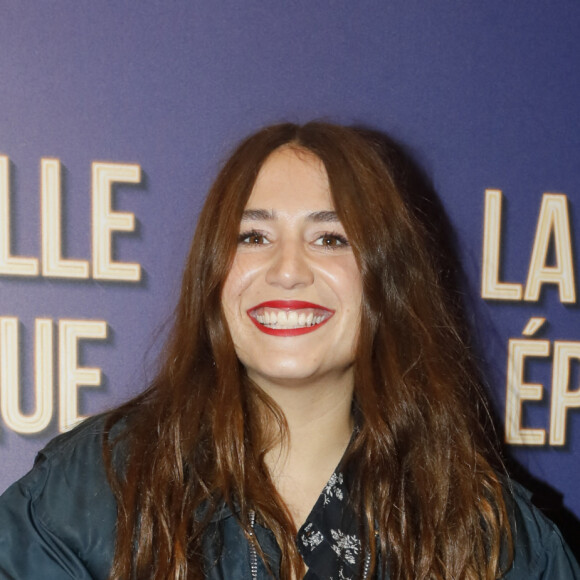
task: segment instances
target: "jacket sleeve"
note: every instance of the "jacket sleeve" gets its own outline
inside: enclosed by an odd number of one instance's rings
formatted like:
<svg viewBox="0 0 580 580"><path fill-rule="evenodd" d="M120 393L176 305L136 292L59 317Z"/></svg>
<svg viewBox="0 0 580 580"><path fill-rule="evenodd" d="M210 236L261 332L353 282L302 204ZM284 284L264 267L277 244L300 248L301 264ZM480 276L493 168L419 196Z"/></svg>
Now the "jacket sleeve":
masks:
<svg viewBox="0 0 580 580"><path fill-rule="evenodd" d="M115 541L116 505L105 475L101 455L101 436L93 424L88 422L87 426L59 437L40 453L33 469L0 497L0 579L5 580L106 580L109 575Z"/></svg>
<svg viewBox="0 0 580 580"><path fill-rule="evenodd" d="M558 532L553 534L549 541L545 554L540 565L542 572L541 576L542 580L555 578L562 579L580 580L580 568L570 549Z"/></svg>
<svg viewBox="0 0 580 580"><path fill-rule="evenodd" d="M531 503L527 491L517 484L513 484L513 494L514 504L512 526L512 533L514 549L514 559L512 567L505 576L505 580L580 580L580 568L569 547L564 540L558 528L537 509Z"/></svg>
<svg viewBox="0 0 580 580"><path fill-rule="evenodd" d="M30 473L9 488L0 498L0 578L12 580L54 580L67 578L83 580L91 578L79 559L54 530L50 529L38 514L37 503L49 471L45 461L41 461Z"/></svg>

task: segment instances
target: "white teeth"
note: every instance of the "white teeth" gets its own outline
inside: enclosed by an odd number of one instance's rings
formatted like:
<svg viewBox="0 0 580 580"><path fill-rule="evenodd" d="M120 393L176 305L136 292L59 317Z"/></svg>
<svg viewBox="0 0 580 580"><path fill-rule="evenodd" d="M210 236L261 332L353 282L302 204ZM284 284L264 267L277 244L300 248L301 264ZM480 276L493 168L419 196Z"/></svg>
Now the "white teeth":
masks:
<svg viewBox="0 0 580 580"><path fill-rule="evenodd" d="M309 327L319 324L329 317L325 314L316 314L311 311L308 312L304 311L264 310L253 315L260 324L273 328L284 329L291 329Z"/></svg>

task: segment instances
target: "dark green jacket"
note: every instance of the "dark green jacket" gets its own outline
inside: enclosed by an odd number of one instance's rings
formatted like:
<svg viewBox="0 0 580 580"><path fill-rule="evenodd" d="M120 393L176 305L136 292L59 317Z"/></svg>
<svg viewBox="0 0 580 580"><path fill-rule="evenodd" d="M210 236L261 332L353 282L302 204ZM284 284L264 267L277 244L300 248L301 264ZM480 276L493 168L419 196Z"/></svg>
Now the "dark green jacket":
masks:
<svg viewBox="0 0 580 580"><path fill-rule="evenodd" d="M72 431L53 440L39 455L32 470L23 478L8 489L0 498L0 579L5 580L90 580L104 580L108 578L115 540L116 505L106 479L101 455L102 419L91 419ZM504 578L508 580L567 579L580 579L580 570L556 527L531 505L523 489L513 484L513 530L515 542L515 559L512 567ZM330 481L313 511L319 510L301 529L298 540L303 542L302 553L310 569L307 579L355 578L359 560L354 564L356 545L349 546L345 533L338 538L322 511L333 491L335 496L343 495L338 487L329 487ZM269 578L263 564L250 549L236 519L225 507L214 516L213 531L208 532L206 544L207 579L235 579ZM279 552L271 532L256 524L255 531L261 547L275 570L279 562ZM220 534L223 541L223 549L215 538ZM336 574L328 572L332 568Z"/></svg>

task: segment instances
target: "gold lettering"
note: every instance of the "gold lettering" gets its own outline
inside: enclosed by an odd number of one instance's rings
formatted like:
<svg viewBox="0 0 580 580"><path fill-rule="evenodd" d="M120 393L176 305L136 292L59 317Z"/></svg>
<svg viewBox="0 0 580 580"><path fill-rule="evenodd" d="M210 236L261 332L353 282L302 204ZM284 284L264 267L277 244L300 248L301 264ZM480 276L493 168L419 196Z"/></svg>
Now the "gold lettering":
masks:
<svg viewBox="0 0 580 580"><path fill-rule="evenodd" d="M35 324L35 398L36 404L35 411L29 415L22 415L20 408L20 397L19 364L18 347L19 343L18 330L18 319L11 317L0 317L0 404L3 421L9 428L18 433L27 434L38 433L47 427L51 420L53 411L53 367L52 350L53 346L52 323L50 319L36 319Z"/></svg>
<svg viewBox="0 0 580 580"><path fill-rule="evenodd" d="M101 279L138 282L141 276L141 269L139 263L124 263L112 261L112 232L117 231L129 232L134 231L135 217L133 213L125 212L114 212L111 208L112 184L116 182L131 183L139 183L141 178L139 165L94 162L92 173L93 217L93 278Z"/></svg>
<svg viewBox="0 0 580 580"><path fill-rule="evenodd" d="M10 195L9 160L8 156L0 156L0 274L16 276L38 276L39 270L38 259L30 257L19 257L11 255L10 250L10 204L9 199Z"/></svg>
<svg viewBox="0 0 580 580"><path fill-rule="evenodd" d="M544 429L522 427L522 405L524 401L541 401L543 396L543 386L540 384L524 382L525 370L525 358L530 357L548 357L550 350L550 341L542 340L510 339L508 350L508 359L505 420L506 442L510 444L531 445L541 445L545 443L546 434Z"/></svg>
<svg viewBox="0 0 580 580"><path fill-rule="evenodd" d="M41 159L41 207L42 229L42 275L48 277L75 278L89 278L89 263L84 260L63 259L61 255L62 245L61 216L61 185L60 180L61 168L59 159Z"/></svg>
<svg viewBox="0 0 580 580"><path fill-rule="evenodd" d="M572 247L566 195L547 193L543 195L541 208L537 226L524 297L525 301L538 301L542 284L547 283L558 285L561 303L574 303L576 299L575 294L575 284L573 268ZM554 239L555 266L546 266L550 239Z"/></svg>
<svg viewBox="0 0 580 580"><path fill-rule="evenodd" d="M79 415L78 404L78 389L82 386L98 387L101 383L101 372L100 368L78 367L78 356L79 340L84 339L105 339L107 335L107 325L105 321L83 320L63 320L59 320L59 427L61 431L67 430L86 417Z"/></svg>
<svg viewBox="0 0 580 580"><path fill-rule="evenodd" d="M571 360L574 359L580 361L580 342L572 342L556 341L554 344L554 357L552 379L551 416L550 427L550 445L565 445L567 410L570 408L576 408L580 407L580 388L573 391L569 390Z"/></svg>
<svg viewBox="0 0 580 580"><path fill-rule="evenodd" d="M503 282L499 281L501 241L501 228L502 194L501 190L486 189L485 194L484 227L481 294L484 299L509 300L521 300L522 294L522 284Z"/></svg>

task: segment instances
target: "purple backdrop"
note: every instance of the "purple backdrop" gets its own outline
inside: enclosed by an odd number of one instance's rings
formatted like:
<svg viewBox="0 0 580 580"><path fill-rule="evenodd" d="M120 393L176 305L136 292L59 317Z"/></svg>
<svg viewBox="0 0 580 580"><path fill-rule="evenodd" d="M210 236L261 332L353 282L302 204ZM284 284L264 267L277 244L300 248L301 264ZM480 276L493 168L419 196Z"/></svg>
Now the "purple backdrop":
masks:
<svg viewBox="0 0 580 580"><path fill-rule="evenodd" d="M146 385L150 363L159 345L155 340L175 301L182 263L200 204L217 167L235 141L262 125L281 120L302 121L320 117L341 122L366 124L388 132L406 144L434 184L457 234L461 256L469 278L476 333L484 345L490 386L501 418L504 414L508 340L520 337L531 316L545 317L548 323L533 337L549 342L551 355L527 361L524 380L544 384L542 401L522 403L522 426L550 430L550 387L554 341L580 342L578 302L561 303L556 285L544 285L539 302L484 299L480 294L485 189L504 191L500 279L525 285L542 197L545 192L566 194L574 281L578 278L580 151L580 3L566 0L553 5L537 0L520 4L494 0L464 3L413 1L314 2L299 0L285 3L196 1L94 2L57 1L46 4L24 0L3 5L0 29L0 154L10 158L10 248L13 255L41 258L40 165L42 158L58 158L62 164L62 201L63 255L91 263L91 164L96 161L141 165L141 183L114 187L113 210L135 213L136 231L113 235L113 258L141 264L142 282L0 275L0 317L18 318L21 409L33 412L35 318L52 319L54 376L59 363L59 320L106 320L108 339L81 340L78 365L102 369L101 387L79 389L79 413L90 414L115 404ZM580 409L569 406L564 445L510 445L509 450L527 471L563 495L564 506L579 517L580 499L576 483L580 475ZM58 432L58 397L55 381L54 409L49 427L36 434L18 434L0 419L1 490L28 469L37 450ZM578 360L572 357L569 392L578 389Z"/></svg>

